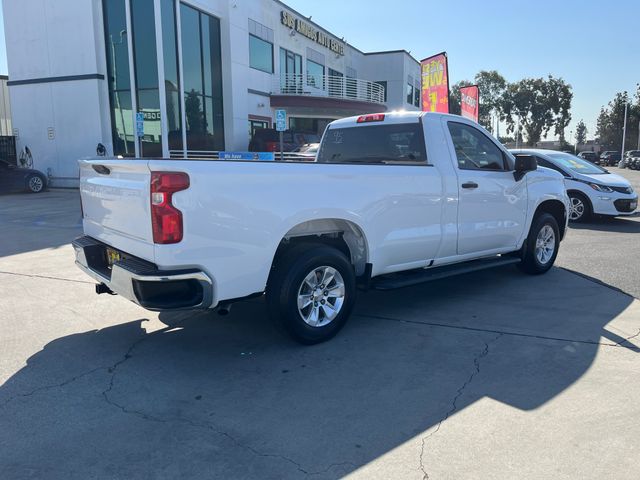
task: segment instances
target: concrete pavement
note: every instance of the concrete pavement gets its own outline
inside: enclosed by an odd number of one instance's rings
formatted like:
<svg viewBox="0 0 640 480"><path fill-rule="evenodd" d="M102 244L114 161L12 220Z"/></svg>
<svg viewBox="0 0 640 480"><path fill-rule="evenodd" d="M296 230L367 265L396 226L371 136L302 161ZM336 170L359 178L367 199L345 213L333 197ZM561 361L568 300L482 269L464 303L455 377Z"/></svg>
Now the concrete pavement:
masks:
<svg viewBox="0 0 640 480"><path fill-rule="evenodd" d="M237 304L227 318L209 314L151 314L119 297L95 296L92 282L74 267L72 249L66 244L79 230L75 192L50 192L41 197L0 197L0 469L0 478L336 478L349 475L355 478L636 478L635 456L639 446L640 342L640 303L632 297L559 268L542 277L528 277L509 267L390 292L371 292L360 296L356 312L343 332L331 342L313 347L301 347L278 334L267 321L262 300ZM20 215L22 198L28 198L32 216ZM47 208L58 211L54 221L48 221Z"/></svg>

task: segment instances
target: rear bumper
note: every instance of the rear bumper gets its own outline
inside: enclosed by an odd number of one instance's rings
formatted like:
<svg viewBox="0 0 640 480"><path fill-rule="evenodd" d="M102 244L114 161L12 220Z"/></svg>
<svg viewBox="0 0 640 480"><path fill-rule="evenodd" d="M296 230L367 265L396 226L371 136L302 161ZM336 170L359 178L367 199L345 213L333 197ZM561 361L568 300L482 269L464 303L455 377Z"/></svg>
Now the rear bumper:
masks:
<svg viewBox="0 0 640 480"><path fill-rule="evenodd" d="M77 266L98 282L105 285L113 292L149 310L158 311L196 309L211 309L213 298L213 282L207 274L197 269L169 270L160 270L152 263L129 256L115 263L109 269L107 265L105 253L106 245L90 237L84 236L73 241Z"/></svg>

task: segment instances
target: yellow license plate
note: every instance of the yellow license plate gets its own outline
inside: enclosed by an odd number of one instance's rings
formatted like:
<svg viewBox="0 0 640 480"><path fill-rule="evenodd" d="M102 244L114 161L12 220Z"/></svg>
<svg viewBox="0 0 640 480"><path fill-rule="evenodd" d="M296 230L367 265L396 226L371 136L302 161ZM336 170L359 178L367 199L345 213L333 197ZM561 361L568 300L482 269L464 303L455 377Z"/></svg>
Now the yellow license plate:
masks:
<svg viewBox="0 0 640 480"><path fill-rule="evenodd" d="M117 251L113 249L107 247L106 252L107 262L109 266L111 266L122 259L121 254Z"/></svg>

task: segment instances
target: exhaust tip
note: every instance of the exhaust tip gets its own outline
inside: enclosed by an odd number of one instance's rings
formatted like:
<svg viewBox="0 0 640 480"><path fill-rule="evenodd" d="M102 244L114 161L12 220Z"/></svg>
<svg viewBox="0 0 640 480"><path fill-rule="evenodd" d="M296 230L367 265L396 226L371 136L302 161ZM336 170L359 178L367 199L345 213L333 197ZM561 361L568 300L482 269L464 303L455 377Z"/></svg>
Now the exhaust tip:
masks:
<svg viewBox="0 0 640 480"><path fill-rule="evenodd" d="M233 305L229 303L227 304L223 303L218 307L217 312L220 316L225 316L229 315L232 306Z"/></svg>
<svg viewBox="0 0 640 480"><path fill-rule="evenodd" d="M95 290L97 295L104 294L115 295L115 294L108 286L103 283L101 283L95 285Z"/></svg>

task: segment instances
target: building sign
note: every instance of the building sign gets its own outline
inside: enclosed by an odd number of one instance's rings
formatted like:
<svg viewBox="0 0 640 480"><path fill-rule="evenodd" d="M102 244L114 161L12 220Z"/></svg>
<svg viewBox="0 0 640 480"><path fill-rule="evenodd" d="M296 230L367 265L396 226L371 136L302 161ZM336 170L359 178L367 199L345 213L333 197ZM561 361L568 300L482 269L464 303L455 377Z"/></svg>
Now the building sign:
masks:
<svg viewBox="0 0 640 480"><path fill-rule="evenodd" d="M432 112L449 113L449 93L448 62L446 52L427 58L421 61L421 78L422 110L428 112Z"/></svg>
<svg viewBox="0 0 640 480"><path fill-rule="evenodd" d="M463 87L460 89L461 97L461 115L476 122L479 122L479 88L476 84L471 86Z"/></svg>
<svg viewBox="0 0 640 480"><path fill-rule="evenodd" d="M294 17L291 13L283 10L281 13L281 23L290 29L295 31L324 47L339 55L345 56L344 55L345 44L342 42L330 37L310 24Z"/></svg>

